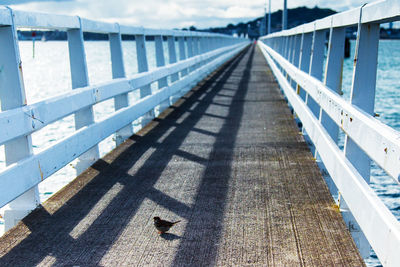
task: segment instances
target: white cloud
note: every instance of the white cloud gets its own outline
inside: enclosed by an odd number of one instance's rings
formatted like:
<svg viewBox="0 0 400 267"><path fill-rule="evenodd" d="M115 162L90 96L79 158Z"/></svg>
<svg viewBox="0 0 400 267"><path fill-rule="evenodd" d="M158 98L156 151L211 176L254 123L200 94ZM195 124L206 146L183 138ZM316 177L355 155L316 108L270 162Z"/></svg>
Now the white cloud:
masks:
<svg viewBox="0 0 400 267"><path fill-rule="evenodd" d="M118 22L122 24L141 26L156 28L177 28L188 27L192 25L200 28L224 26L230 23L236 23L242 21L247 21L262 16L266 4L266 0L156 0L57 0L38 0L34 1L26 0L15 0L13 1L0 1L0 3L6 2L13 8L30 11L71 15L78 15L85 18L111 22ZM333 0L326 0L322 1L312 0L288 0L288 8L303 6L313 7L317 5L320 7L329 7L338 10L344 10L361 5L364 1L356 0L339 1ZM283 1L271 1L272 12L282 8ZM22 4L10 4L10 2L18 3Z"/></svg>

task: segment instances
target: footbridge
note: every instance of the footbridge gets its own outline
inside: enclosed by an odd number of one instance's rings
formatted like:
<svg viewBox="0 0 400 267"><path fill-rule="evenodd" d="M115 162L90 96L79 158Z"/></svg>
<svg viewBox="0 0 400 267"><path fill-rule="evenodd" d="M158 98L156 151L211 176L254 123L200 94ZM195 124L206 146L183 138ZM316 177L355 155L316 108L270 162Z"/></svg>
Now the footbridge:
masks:
<svg viewBox="0 0 400 267"><path fill-rule="evenodd" d="M399 19L400 6L392 1L381 1L302 26L263 37L256 44L242 38L207 33L139 28L88 20L83 18L0 9L0 83L1 89L0 144L4 146L5 166L0 172L0 207L5 206L3 216L7 230L0 240L0 266L363 266L371 245L384 266L400 265L400 224L368 184L367 160L373 160L396 180L400 172L400 133L379 121L360 104L374 102L374 91L379 23ZM31 104L27 103L17 33L20 28L66 31L72 91ZM108 36L112 81L90 84L83 32L101 33ZM338 83L346 27L358 26L352 101L343 100L334 85ZM76 130L37 153L32 149L32 135L72 114ZM76 178L44 202L39 204L38 185L71 162L75 162ZM126 75L125 42L136 49L137 74ZM179 223L160 236L153 224L154 216ZM117 147L100 159L99 142L112 135ZM114 110L100 117L94 115L95 106L111 100ZM338 146L337 135L340 127L347 137L344 151ZM149 43L154 44L155 68L149 66ZM324 79L322 79L325 40L328 44ZM366 68L362 60L367 60L374 68ZM339 195L340 203L335 202L331 194Z"/></svg>

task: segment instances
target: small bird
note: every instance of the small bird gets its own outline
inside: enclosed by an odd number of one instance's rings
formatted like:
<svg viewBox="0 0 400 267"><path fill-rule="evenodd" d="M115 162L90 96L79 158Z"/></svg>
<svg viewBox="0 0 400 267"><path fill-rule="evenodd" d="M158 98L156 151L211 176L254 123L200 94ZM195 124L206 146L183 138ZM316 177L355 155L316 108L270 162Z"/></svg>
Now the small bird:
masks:
<svg viewBox="0 0 400 267"><path fill-rule="evenodd" d="M174 225L181 221L171 222L164 220L160 219L160 217L154 217L154 224L156 228L159 232L159 234L162 234L166 232Z"/></svg>

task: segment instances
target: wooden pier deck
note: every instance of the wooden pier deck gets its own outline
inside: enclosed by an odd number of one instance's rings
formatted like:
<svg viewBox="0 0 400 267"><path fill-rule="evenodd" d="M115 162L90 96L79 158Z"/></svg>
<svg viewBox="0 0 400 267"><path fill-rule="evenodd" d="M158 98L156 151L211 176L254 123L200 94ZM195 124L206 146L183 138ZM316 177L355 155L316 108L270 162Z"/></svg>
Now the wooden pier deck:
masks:
<svg viewBox="0 0 400 267"><path fill-rule="evenodd" d="M0 266L249 266L364 266L363 262L337 210L314 160L260 51L255 46L251 46L198 85L141 131L105 157L46 202L0 239ZM169 220L182 220L169 233L159 236L153 225L154 215Z"/></svg>

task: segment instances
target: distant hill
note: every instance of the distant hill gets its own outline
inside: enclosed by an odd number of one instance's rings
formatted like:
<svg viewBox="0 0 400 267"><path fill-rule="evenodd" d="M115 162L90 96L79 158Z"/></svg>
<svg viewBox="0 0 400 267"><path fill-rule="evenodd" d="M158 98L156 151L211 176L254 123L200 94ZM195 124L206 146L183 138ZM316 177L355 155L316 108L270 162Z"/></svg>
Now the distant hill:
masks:
<svg viewBox="0 0 400 267"><path fill-rule="evenodd" d="M337 12L331 9L323 9L316 7L312 8L302 7L292 9L288 9L288 28L290 28L322 18L337 13ZM251 21L239 23L235 25L233 24L229 24L225 27L221 27L204 29L200 30L201 31L229 34L233 34L235 33L239 35L248 34L252 38L258 38L260 34L259 30L263 17L259 17ZM273 32L280 31L282 27L282 10L279 10L271 14L271 31Z"/></svg>

